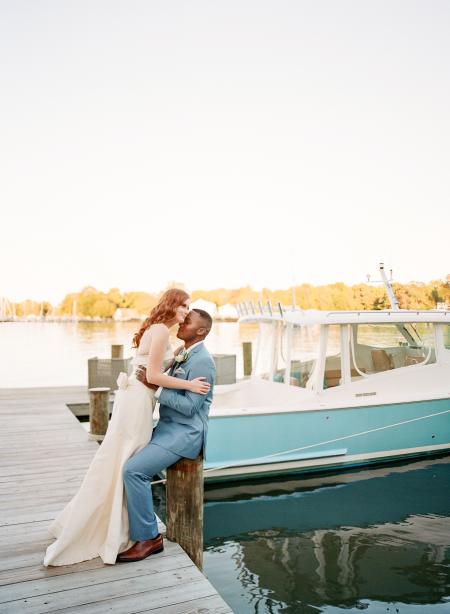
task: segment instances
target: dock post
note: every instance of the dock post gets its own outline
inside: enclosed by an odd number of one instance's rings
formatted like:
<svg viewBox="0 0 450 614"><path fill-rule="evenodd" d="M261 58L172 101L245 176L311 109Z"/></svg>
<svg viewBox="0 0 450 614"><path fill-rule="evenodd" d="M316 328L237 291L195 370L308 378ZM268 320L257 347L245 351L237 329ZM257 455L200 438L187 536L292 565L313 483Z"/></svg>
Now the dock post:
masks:
<svg viewBox="0 0 450 614"><path fill-rule="evenodd" d="M111 358L114 359L123 359L123 354L124 350L123 349L123 345L119 344L112 344L111 347Z"/></svg>
<svg viewBox="0 0 450 614"><path fill-rule="evenodd" d="M242 342L243 356L243 368L244 376L250 376L252 372L252 342Z"/></svg>
<svg viewBox="0 0 450 614"><path fill-rule="evenodd" d="M93 388L89 389L90 402L89 403L90 433L90 438L98 441L102 441L107 430L109 418L109 400L110 388L106 387L101 388Z"/></svg>
<svg viewBox="0 0 450 614"><path fill-rule="evenodd" d="M201 455L194 460L183 458L167 470L167 481L166 488L167 510L166 516L167 526L167 539L178 542L198 568L202 571L203 557L203 459Z"/></svg>

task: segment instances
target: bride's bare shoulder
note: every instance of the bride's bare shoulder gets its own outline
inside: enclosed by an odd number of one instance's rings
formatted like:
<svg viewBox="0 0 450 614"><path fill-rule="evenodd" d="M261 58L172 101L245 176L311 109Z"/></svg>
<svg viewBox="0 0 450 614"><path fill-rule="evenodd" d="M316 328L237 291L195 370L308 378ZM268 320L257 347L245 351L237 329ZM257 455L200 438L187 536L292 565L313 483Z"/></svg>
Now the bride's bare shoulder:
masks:
<svg viewBox="0 0 450 614"><path fill-rule="evenodd" d="M152 324L149 328L149 332L151 333L151 337L154 339L168 338L169 336L169 330L165 324L161 323L154 323L156 324Z"/></svg>

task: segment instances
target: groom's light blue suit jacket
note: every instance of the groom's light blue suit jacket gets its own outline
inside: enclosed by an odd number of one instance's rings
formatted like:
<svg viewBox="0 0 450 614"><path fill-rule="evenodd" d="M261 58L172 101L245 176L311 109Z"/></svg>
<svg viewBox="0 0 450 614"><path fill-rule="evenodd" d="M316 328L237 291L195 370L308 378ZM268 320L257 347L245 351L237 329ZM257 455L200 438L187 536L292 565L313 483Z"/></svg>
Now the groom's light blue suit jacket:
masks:
<svg viewBox="0 0 450 614"><path fill-rule="evenodd" d="M207 395L196 394L188 391L163 388L159 396L160 406L159 410L160 416L159 422L154 430L151 442L171 451L185 458L193 459L197 457L202 450L205 456L205 450L208 426L208 416L212 398L215 379L215 362L202 342L189 352L187 360L181 363L175 363L169 374L174 377L190 380L201 376L205 377L211 387Z"/></svg>

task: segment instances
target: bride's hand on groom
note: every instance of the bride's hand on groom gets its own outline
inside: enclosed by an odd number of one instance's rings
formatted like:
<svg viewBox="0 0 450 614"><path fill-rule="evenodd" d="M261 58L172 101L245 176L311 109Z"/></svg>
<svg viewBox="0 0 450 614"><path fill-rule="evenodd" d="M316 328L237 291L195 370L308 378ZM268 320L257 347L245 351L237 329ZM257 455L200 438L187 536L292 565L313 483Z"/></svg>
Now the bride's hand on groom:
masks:
<svg viewBox="0 0 450 614"><path fill-rule="evenodd" d="M210 384L206 381L206 377L198 377L189 381L189 389L192 393L207 395L210 389Z"/></svg>
<svg viewBox="0 0 450 614"><path fill-rule="evenodd" d="M193 393L206 395L210 389L210 384L207 382L205 377L198 377L194 379L187 382L188 390ZM153 390L158 390L158 385L150 384L147 380L146 373L146 369L143 367L139 367L136 371L136 377L138 381L139 381L147 387Z"/></svg>
<svg viewBox="0 0 450 614"><path fill-rule="evenodd" d="M147 387L153 390L157 390L159 386L150 383L147 381L146 370L144 367L141 367L136 370L136 377L138 381L139 381Z"/></svg>

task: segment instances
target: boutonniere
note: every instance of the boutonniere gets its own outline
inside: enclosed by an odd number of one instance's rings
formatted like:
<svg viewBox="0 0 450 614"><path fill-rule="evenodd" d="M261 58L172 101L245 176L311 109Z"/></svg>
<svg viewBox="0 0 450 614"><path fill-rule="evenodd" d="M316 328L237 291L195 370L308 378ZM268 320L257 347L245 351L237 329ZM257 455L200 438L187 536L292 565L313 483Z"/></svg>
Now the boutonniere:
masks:
<svg viewBox="0 0 450 614"><path fill-rule="evenodd" d="M185 362L187 359L189 354L187 350L186 349L182 349L174 358L175 362L180 363L178 364Z"/></svg>

